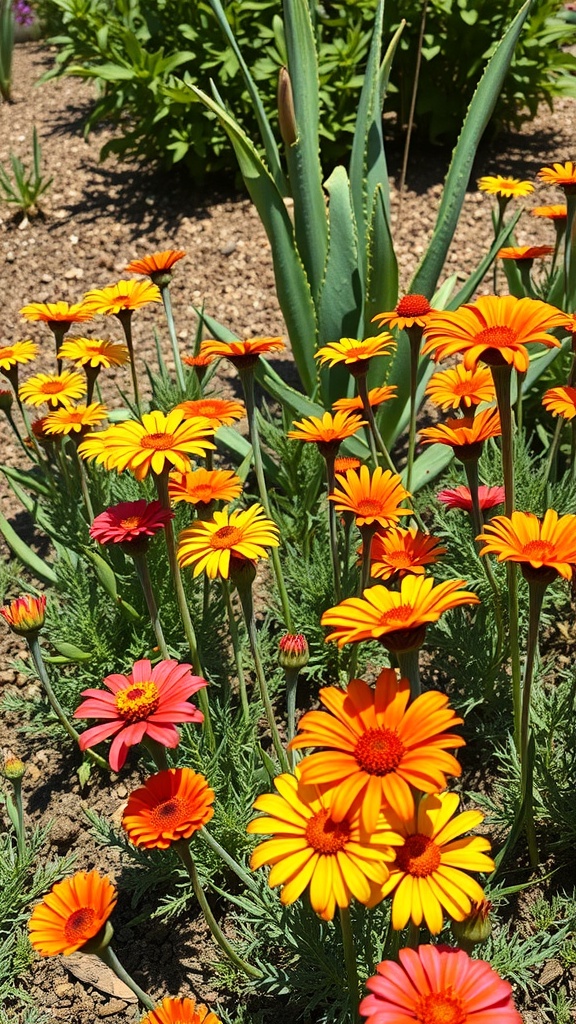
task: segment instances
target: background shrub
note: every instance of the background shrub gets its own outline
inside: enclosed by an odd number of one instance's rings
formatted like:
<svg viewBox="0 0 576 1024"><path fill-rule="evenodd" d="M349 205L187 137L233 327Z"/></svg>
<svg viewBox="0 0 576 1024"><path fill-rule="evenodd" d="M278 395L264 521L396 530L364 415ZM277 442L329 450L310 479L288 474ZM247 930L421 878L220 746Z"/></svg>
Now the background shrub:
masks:
<svg viewBox="0 0 576 1024"><path fill-rule="evenodd" d="M117 135L103 147L103 157L113 152L125 158L153 160L167 167L183 160L195 177L234 166L230 147L217 124L178 84L184 78L208 90L211 77L233 112L252 135L257 131L251 105L234 53L224 40L208 1L177 0L40 0L40 13L58 50L54 74L69 73L95 79L100 89L86 125L87 132L103 119L117 125ZM417 111L417 127L433 141L454 141L483 66L522 0L429 0ZM329 0L311 7L318 42L322 113L322 156L326 169L346 156L350 144L377 0ZM539 101L551 102L557 93L576 93L576 58L560 49L563 44L576 41L576 27L554 16L563 8L563 0L538 0L525 28L494 116L494 125L519 124L535 114ZM224 0L227 18L260 88L269 117L275 121L277 70L286 62L280 0ZM387 38L403 17L407 22L393 69L387 109L395 112L398 126L405 124L409 108L423 0L388 0L384 19Z"/></svg>

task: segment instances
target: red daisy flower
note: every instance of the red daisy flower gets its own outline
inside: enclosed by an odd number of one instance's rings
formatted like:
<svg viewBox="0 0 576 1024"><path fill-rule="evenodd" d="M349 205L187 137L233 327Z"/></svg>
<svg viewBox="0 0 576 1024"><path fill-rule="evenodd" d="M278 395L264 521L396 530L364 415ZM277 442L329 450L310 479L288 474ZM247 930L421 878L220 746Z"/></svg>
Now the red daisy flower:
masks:
<svg viewBox="0 0 576 1024"><path fill-rule="evenodd" d="M90 536L100 544L117 543L129 543L149 538L165 527L166 523L174 517L174 513L170 510L164 508L159 500L148 502L144 499L130 502L122 502L105 510L95 518L90 528Z"/></svg>
<svg viewBox="0 0 576 1024"><path fill-rule="evenodd" d="M437 500L444 504L449 508L457 508L472 512L473 505L470 491L467 486L461 485L455 488L443 490L437 494ZM478 495L479 505L481 509L490 509L505 502L505 488L502 486L489 486L481 485L478 489Z"/></svg>
<svg viewBox="0 0 576 1024"><path fill-rule="evenodd" d="M99 724L88 729L79 737L79 746L84 750L114 735L109 754L110 767L117 773L125 763L128 748L139 743L147 736L171 749L178 745L179 735L174 723L203 722L204 715L188 699L208 683L205 679L191 674L189 664L180 664L173 660L160 661L153 669L150 660L135 661L130 675L114 674L107 676L103 681L110 693L96 689L83 690L82 696L87 698L74 713L74 718L94 718L99 720Z"/></svg>

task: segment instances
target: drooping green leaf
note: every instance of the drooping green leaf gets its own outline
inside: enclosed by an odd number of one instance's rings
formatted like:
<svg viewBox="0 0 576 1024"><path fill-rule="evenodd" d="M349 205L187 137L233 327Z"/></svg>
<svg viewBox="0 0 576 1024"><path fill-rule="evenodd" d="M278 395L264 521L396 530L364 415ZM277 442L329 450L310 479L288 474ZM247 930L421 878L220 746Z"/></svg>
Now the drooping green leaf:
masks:
<svg viewBox="0 0 576 1024"><path fill-rule="evenodd" d="M51 495L51 490L48 484L39 473L32 470L21 470L15 467L6 465L0 465L0 471L10 480L12 480L39 494L46 496Z"/></svg>
<svg viewBox="0 0 576 1024"><path fill-rule="evenodd" d="M18 559L38 578L48 583L54 584L58 583L58 578L48 563L38 556L18 535L4 516L0 512L0 532L8 545Z"/></svg>
<svg viewBox="0 0 576 1024"><path fill-rule="evenodd" d="M429 246L412 280L409 291L432 296L444 263L458 221L477 148L491 115L513 56L514 50L526 18L535 0L527 0L510 25L494 52L484 72L470 104L458 142L455 148L446 180L434 230Z"/></svg>

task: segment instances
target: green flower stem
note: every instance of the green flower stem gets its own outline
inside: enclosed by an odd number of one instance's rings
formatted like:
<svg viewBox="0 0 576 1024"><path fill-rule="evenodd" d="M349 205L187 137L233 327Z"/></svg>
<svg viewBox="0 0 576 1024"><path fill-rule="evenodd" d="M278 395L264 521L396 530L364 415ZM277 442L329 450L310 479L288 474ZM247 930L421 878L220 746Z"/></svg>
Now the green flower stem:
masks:
<svg viewBox="0 0 576 1024"><path fill-rule="evenodd" d="M410 404L408 452L406 471L406 490L411 493L411 485L415 450L417 405L416 401L418 377L418 371L422 333L422 327L406 328L409 339L410 347Z"/></svg>
<svg viewBox="0 0 576 1024"><path fill-rule="evenodd" d="M287 730L288 742L293 739L296 733L296 698L297 684L299 676L299 668L286 667L283 669L285 678L286 690L287 722ZM297 759L297 752L289 748L287 752L290 768L293 772Z"/></svg>
<svg viewBox="0 0 576 1024"><path fill-rule="evenodd" d="M79 735L69 720L53 690L44 664L41 650L37 635L32 635L25 638L35 666L38 677L43 687L51 707L62 727L75 744L79 744ZM105 771L109 771L109 767L106 761L89 747L84 752L92 762Z"/></svg>
<svg viewBox="0 0 576 1024"><path fill-rule="evenodd" d="M202 827L197 834L222 860L236 875L242 881L244 885L254 893L258 893L259 889L258 885L246 870L238 864L236 860L225 850L205 827Z"/></svg>
<svg viewBox="0 0 576 1024"><path fill-rule="evenodd" d="M526 297L534 298L534 290L531 275L531 271L533 264L533 260L522 259L514 261L519 273L523 289Z"/></svg>
<svg viewBox="0 0 576 1024"><path fill-rule="evenodd" d="M126 343L128 349L133 389L134 399L139 417L142 412L138 380L135 359L132 332L132 310L122 310L115 315L120 320L125 337Z"/></svg>
<svg viewBox="0 0 576 1024"><path fill-rule="evenodd" d="M401 651L395 652L398 662L401 675L409 680L411 693L411 701L415 700L421 693L421 685L419 669L419 660L420 648L413 648L406 651Z"/></svg>
<svg viewBox="0 0 576 1024"><path fill-rule="evenodd" d="M238 628L232 604L229 584L227 579L222 578L221 582L227 613L229 629L238 681L242 711L242 716L245 721L249 721L250 713L246 683L242 661L242 656Z"/></svg>
<svg viewBox="0 0 576 1024"><path fill-rule="evenodd" d="M512 415L510 400L511 367L507 365L491 366L491 370L496 394L502 433L502 465L505 490L505 515L510 518L515 506L514 475L514 453ZM509 639L512 679L515 742L518 750L520 749L521 686L521 673L518 628L518 591L517 568L515 563L508 561L506 565L509 606Z"/></svg>
<svg viewBox="0 0 576 1024"><path fill-rule="evenodd" d="M552 279L556 268L560 247L565 231L565 227L562 220L554 220L555 234L556 235L550 270L549 279Z"/></svg>
<svg viewBox="0 0 576 1024"><path fill-rule="evenodd" d="M174 359L176 375L179 387L184 396L186 388L184 372L177 339L172 309L169 285L160 285L160 289L166 317L169 335Z"/></svg>
<svg viewBox="0 0 576 1024"><path fill-rule="evenodd" d="M350 551L351 531L354 518L351 513L343 512L344 534L343 561L343 578L345 587L347 588L350 568Z"/></svg>
<svg viewBox="0 0 576 1024"><path fill-rule="evenodd" d="M62 345L65 336L69 329L69 325L66 324L54 323L51 327L54 336L55 342L57 361L57 372L59 375L62 371L62 360L58 358L58 353Z"/></svg>
<svg viewBox="0 0 576 1024"><path fill-rule="evenodd" d="M249 436L253 451L254 467L261 501L268 517L272 519L265 478L257 423L254 387L254 370L252 366L239 368L239 374L244 393L247 415ZM289 634L293 632L293 624L289 601L277 548L272 548L270 553L281 602L285 626Z"/></svg>
<svg viewBox="0 0 576 1024"><path fill-rule="evenodd" d="M546 464L545 477L545 485L548 486L555 464L561 440L562 431L565 424L564 418L558 415L556 425ZM548 496L546 500L548 501Z"/></svg>
<svg viewBox="0 0 576 1024"><path fill-rule="evenodd" d="M359 1020L359 1011L360 995L356 954L349 907L339 907L342 940L345 960L352 1021L356 1024Z"/></svg>
<svg viewBox="0 0 576 1024"><path fill-rule="evenodd" d="M334 587L336 602L340 602L342 598L341 575L338 547L337 521L335 503L328 500L329 531L330 541L330 548L333 572ZM328 495L333 493L335 485L335 455L325 455L327 486Z"/></svg>
<svg viewBox="0 0 576 1024"><path fill-rule="evenodd" d="M133 560L141 587L144 595L152 626L162 657L167 660L170 658L163 632L157 605L152 585L146 554L145 550L130 550L135 545L128 545L129 551Z"/></svg>
<svg viewBox="0 0 576 1024"><path fill-rule="evenodd" d="M166 521L165 534L169 565L180 614L194 669L196 675L204 677L195 633L187 602L177 557L176 546L172 520ZM215 740L211 720L208 698L205 688L201 688L198 692L198 702L201 710L204 715L204 728L207 742L210 750L214 753L215 747ZM171 509L168 491L168 474L165 470L161 475L155 475L158 496L164 509Z"/></svg>
<svg viewBox="0 0 576 1024"><path fill-rule="evenodd" d="M24 824L22 793L22 779L21 778L14 778L10 780L12 787L16 814L15 819L11 819L16 831L18 858L22 864L26 853L25 831Z"/></svg>
<svg viewBox="0 0 576 1024"><path fill-rule="evenodd" d="M576 306L576 192L570 187L564 190L566 194L567 214L565 233L564 263L565 279L565 310L572 311Z"/></svg>
<svg viewBox="0 0 576 1024"><path fill-rule="evenodd" d="M81 439L81 434L78 434L78 442L71 438L71 444L74 454L74 461L78 470L81 491L88 518L88 522L91 524L95 517L94 511L89 491L88 480L85 462L78 456L78 444ZM65 455L63 451L63 459Z"/></svg>
<svg viewBox="0 0 576 1024"><path fill-rule="evenodd" d="M145 734L141 742L151 756L158 771L163 771L168 770L170 766L168 760L166 747L156 740Z"/></svg>
<svg viewBox="0 0 576 1024"><path fill-rule="evenodd" d="M187 842L182 840L173 845L189 875L194 892L214 940L234 965L249 977L254 978L262 978L262 973L238 956L224 935L213 914L201 885Z"/></svg>
<svg viewBox="0 0 576 1024"><path fill-rule="evenodd" d="M570 463L570 478L572 483L576 482L576 420L573 419L571 423L571 440Z"/></svg>
<svg viewBox="0 0 576 1024"><path fill-rule="evenodd" d="M407 948L417 950L420 943L420 926L416 925L411 918L408 925L408 931L406 941Z"/></svg>
<svg viewBox="0 0 576 1024"><path fill-rule="evenodd" d="M523 385L526 377L525 373L517 372L517 391L516 414L516 424L518 432L522 432L523 416Z"/></svg>
<svg viewBox="0 0 576 1024"><path fill-rule="evenodd" d="M253 607L252 586L251 581L242 580L238 576L235 581L241 603L249 640L260 695L274 746L282 771L289 771L289 764L279 734L268 690L265 674L260 655Z"/></svg>
<svg viewBox="0 0 576 1024"><path fill-rule="evenodd" d="M155 1005L151 998L138 986L122 966L112 948L108 945L101 949L95 954L104 964L110 968L113 972L137 997L142 1006L148 1010L153 1010Z"/></svg>
<svg viewBox="0 0 576 1024"><path fill-rule="evenodd" d="M374 442L377 448L380 452L388 469L395 473L397 472L388 450L378 429L372 408L369 401L366 374L357 378L358 393L362 400L364 414L368 422L370 431Z"/></svg>
<svg viewBox="0 0 576 1024"><path fill-rule="evenodd" d="M511 198L499 195L498 198L498 213L494 228L494 239L498 238L503 226L505 210ZM493 266L493 290L495 295L497 295L498 262L495 258Z"/></svg>
<svg viewBox="0 0 576 1024"><path fill-rule="evenodd" d="M7 420L21 447L29 459L30 457L30 451L25 445L12 414L10 409L3 410Z"/></svg>
<svg viewBox="0 0 576 1024"><path fill-rule="evenodd" d="M362 538L362 561L360 587L358 596L361 597L363 592L369 587L372 567L371 560L372 541L377 528L377 523L370 524L359 527Z"/></svg>
<svg viewBox="0 0 576 1024"><path fill-rule="evenodd" d="M522 799L529 797L526 806L526 816L525 821L531 862L533 866L537 866L539 860L534 827L532 797L527 774L529 770L528 748L530 732L531 695L535 663L538 653L538 638L540 619L544 596L548 583L529 579L529 621L526 659L524 671L522 698L520 754L522 777Z"/></svg>
<svg viewBox="0 0 576 1024"><path fill-rule="evenodd" d="M92 403L94 388L101 368L100 366L92 367L89 363L83 366L87 382L86 404L88 405Z"/></svg>
<svg viewBox="0 0 576 1024"><path fill-rule="evenodd" d="M496 649L492 666L488 673L484 691L485 699L489 699L493 694L496 675L502 660L504 648L504 630L501 595L493 573L489 555L487 554L480 558L494 598L494 611L496 622L497 636ZM478 496L479 479L478 474L478 460L468 460L463 463L472 501L472 517L476 539L482 532L484 524Z"/></svg>

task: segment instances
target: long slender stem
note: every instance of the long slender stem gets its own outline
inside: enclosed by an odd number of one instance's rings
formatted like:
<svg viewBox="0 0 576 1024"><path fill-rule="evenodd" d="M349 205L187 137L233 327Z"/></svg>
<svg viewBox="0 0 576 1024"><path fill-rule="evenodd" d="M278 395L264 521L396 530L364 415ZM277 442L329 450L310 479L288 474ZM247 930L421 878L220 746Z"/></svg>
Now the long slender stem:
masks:
<svg viewBox="0 0 576 1024"><path fill-rule="evenodd" d="M204 826L196 833L222 860L237 876L243 883L248 888L255 893L259 891L258 886L253 879L236 861L218 842Z"/></svg>
<svg viewBox="0 0 576 1024"><path fill-rule="evenodd" d="M421 684L419 670L419 648L414 648L408 651L396 652L401 675L409 680L411 693L411 701L421 694Z"/></svg>
<svg viewBox="0 0 576 1024"><path fill-rule="evenodd" d="M74 453L74 459L78 471L81 491L89 522L92 523L95 515L89 491L87 474L85 462L79 457L77 445L74 441L71 441ZM65 453L63 452L63 458L65 458Z"/></svg>
<svg viewBox="0 0 576 1024"><path fill-rule="evenodd" d="M562 431L565 424L564 420L560 415L558 417L546 464L545 475L545 484L547 487L552 474L560 444Z"/></svg>
<svg viewBox="0 0 576 1024"><path fill-rule="evenodd" d="M268 515L271 519L271 513L263 465L256 414L254 387L254 374L252 366L238 370L244 393L247 415L249 435L254 457L254 467L261 501ZM272 548L271 553L272 562L281 602L285 625L288 632L293 633L293 625L290 605L281 566L279 554L277 548Z"/></svg>
<svg viewBox="0 0 576 1024"><path fill-rule="evenodd" d="M376 524L361 526L360 531L362 538L362 563L359 596L367 589L370 583L372 566L371 553L373 538L376 531Z"/></svg>
<svg viewBox="0 0 576 1024"><path fill-rule="evenodd" d="M180 614L194 669L197 675L204 677L195 633L187 602L177 557L176 546L172 522L171 518L165 525L165 534L169 565ZM211 751L215 751L215 742L210 713L208 697L203 687L198 693L198 702L204 716L204 726L207 743ZM155 477L158 495L164 509L170 509L170 501L168 491L168 474L164 472Z"/></svg>
<svg viewBox="0 0 576 1024"><path fill-rule="evenodd" d="M254 614L251 582L235 580L241 603L249 640L257 680L261 699L263 704L275 751L283 771L289 771L289 764L279 734L269 694L264 670L260 656L258 640Z"/></svg>
<svg viewBox="0 0 576 1024"><path fill-rule="evenodd" d="M191 880L194 892L213 938L233 964L251 978L262 978L262 973L238 956L224 935L213 914L201 885L187 841L179 841L174 847L188 873Z"/></svg>
<svg viewBox="0 0 576 1024"><path fill-rule="evenodd" d="M493 573L490 561L490 557L487 553L480 559L493 594L497 634L496 650L494 655L493 664L487 676L484 692L485 699L489 699L493 694L496 675L501 662L504 648L504 630L501 595ZM468 460L463 463L472 500L472 517L476 539L482 532L484 524L478 496L479 483L477 460Z"/></svg>
<svg viewBox="0 0 576 1024"><path fill-rule="evenodd" d="M13 778L11 781L14 797L14 801L16 812L17 830L17 844L18 858L21 863L24 861L26 850L24 822L22 794L22 782L21 778Z"/></svg>
<svg viewBox="0 0 576 1024"><path fill-rule="evenodd" d="M145 551L129 551L132 556L139 580L145 599L151 622L160 651L164 659L169 659L170 657L164 636L157 605L154 593Z"/></svg>
<svg viewBox="0 0 576 1024"><path fill-rule="evenodd" d="M331 558L332 562L334 586L335 595L337 604L342 598L341 575L340 567L338 545L337 522L335 505L333 501L328 500L329 530ZM335 474L334 470L335 460L335 456L325 455L328 496L333 493L335 484Z"/></svg>
<svg viewBox="0 0 576 1024"><path fill-rule="evenodd" d="M356 1024L359 1020L359 1009L360 997L357 962L354 940L349 907L339 907L342 940L345 960L352 1021Z"/></svg>
<svg viewBox="0 0 576 1024"><path fill-rule="evenodd" d="M369 401L366 375L357 378L358 393L362 400L363 406L363 411L366 418L375 443L383 458L387 467L391 472L396 473L397 471L377 426L373 411Z"/></svg>
<svg viewBox="0 0 576 1024"><path fill-rule="evenodd" d="M570 187L566 190L567 217L565 231L564 268L565 274L565 296L566 302L564 308L572 311L576 305L576 194Z"/></svg>
<svg viewBox="0 0 576 1024"><path fill-rule="evenodd" d="M406 942L408 948L417 950L420 943L420 926L416 925L411 918L408 925L408 932Z"/></svg>
<svg viewBox="0 0 576 1024"><path fill-rule="evenodd" d="M231 643L233 648L234 658L239 688L243 719L248 722L250 715L250 709L247 694L246 682L243 667L238 628L233 608L228 580L222 578L221 583L226 606Z"/></svg>
<svg viewBox="0 0 576 1024"><path fill-rule="evenodd" d="M299 668L285 667L284 673L286 688L287 730L288 743L294 738L296 731L296 695L299 672ZM296 751L288 748L288 759L291 771L293 770L297 759L296 755Z"/></svg>
<svg viewBox="0 0 576 1024"><path fill-rule="evenodd" d="M406 474L406 488L410 493L411 487L415 448L417 408L416 399L422 328L413 327L407 330L410 346L410 405L408 451Z"/></svg>
<svg viewBox="0 0 576 1024"><path fill-rule="evenodd" d="M153 1010L155 1005L151 998L141 989L126 971L121 964L116 955L110 946L106 946L96 954L101 961L112 970L119 979L126 984L137 997L142 1006L148 1010Z"/></svg>
<svg viewBox="0 0 576 1024"><path fill-rule="evenodd" d="M183 395L186 387L184 374L176 333L172 309L169 285L164 285L160 287L164 307L170 340L175 364L175 368L177 381Z"/></svg>
<svg viewBox="0 0 576 1024"><path fill-rule="evenodd" d="M79 735L69 720L56 695L53 690L45 667L37 635L26 638L38 676L41 682L51 707L62 727L75 744L79 745ZM85 752L90 759L100 768L109 771L109 767L105 760L88 747Z"/></svg>
<svg viewBox="0 0 576 1024"><path fill-rule="evenodd" d="M531 695L535 663L538 651L538 633L542 606L547 584L529 580L529 623L526 659L524 673L522 700L520 755L522 779L521 797L525 804L525 822L530 858L532 866L537 866L539 862L538 850L534 824L533 805L533 784L529 776L533 769L529 762L528 751L530 727Z"/></svg>
<svg viewBox="0 0 576 1024"><path fill-rule="evenodd" d="M123 310L117 315L122 325L128 350L132 381L134 398L139 417L142 413L140 396L137 372L136 368L132 334L132 310Z"/></svg>

